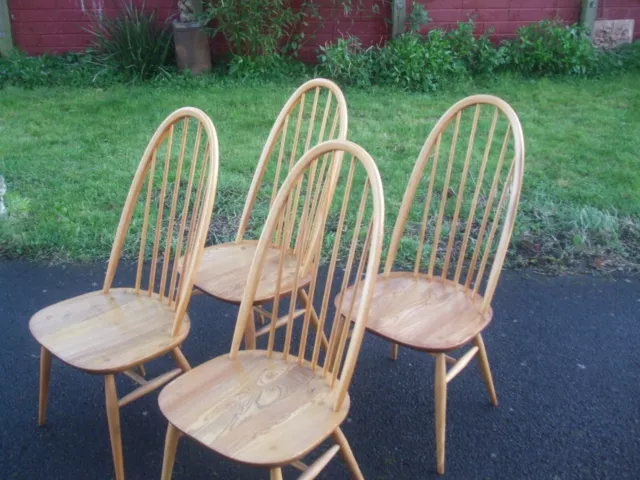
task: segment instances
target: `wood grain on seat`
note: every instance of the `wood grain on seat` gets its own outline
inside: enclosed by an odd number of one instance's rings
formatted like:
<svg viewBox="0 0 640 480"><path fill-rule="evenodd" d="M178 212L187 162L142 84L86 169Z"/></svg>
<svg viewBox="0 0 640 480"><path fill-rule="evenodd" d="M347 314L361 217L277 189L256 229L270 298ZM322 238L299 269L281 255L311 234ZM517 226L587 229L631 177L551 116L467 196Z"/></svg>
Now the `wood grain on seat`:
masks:
<svg viewBox="0 0 640 480"><path fill-rule="evenodd" d="M107 293L97 291L63 301L39 311L30 320L29 327L36 340L55 356L74 367L93 373L105 373L121 371L155 358L181 345L190 330L190 320L186 314L177 336L171 336L176 312L165 303L159 302L157 293L150 296L145 292L136 294L135 289L112 289Z"/></svg>
<svg viewBox="0 0 640 480"><path fill-rule="evenodd" d="M402 345L429 352L446 352L464 345L487 326L492 317L492 310L482 313L483 297L478 295L471 299L471 290L464 293L463 286L448 280L444 281L440 278L430 278L426 275L415 275L410 272L392 272L387 276L383 274L379 275L375 285L367 327L369 331ZM351 287L344 292L343 315L351 303L353 288ZM359 302L359 295L356 299L356 309Z"/></svg>
<svg viewBox="0 0 640 480"><path fill-rule="evenodd" d="M203 255L195 276L195 286L207 294L226 302L239 305L241 301L247 279L257 245L257 241L246 240L235 243L226 243L205 248ZM275 247L268 250L254 304L259 304L274 299L280 256L280 249ZM281 296L289 295L293 287L297 265L297 259L292 253L284 261L280 292ZM307 286L310 280L309 276L305 280L297 282L302 286Z"/></svg>
<svg viewBox="0 0 640 480"><path fill-rule="evenodd" d="M166 386L160 394L159 402L162 412L173 425L199 442L224 456L242 463L266 467L287 464L302 457L331 435L346 417L350 403L348 396L338 411L333 410L338 389L331 388L320 368L313 372L306 361L300 366L294 357L285 362L283 354L274 352L272 358L268 358L265 350L240 351L233 361L226 355L206 362Z"/></svg>

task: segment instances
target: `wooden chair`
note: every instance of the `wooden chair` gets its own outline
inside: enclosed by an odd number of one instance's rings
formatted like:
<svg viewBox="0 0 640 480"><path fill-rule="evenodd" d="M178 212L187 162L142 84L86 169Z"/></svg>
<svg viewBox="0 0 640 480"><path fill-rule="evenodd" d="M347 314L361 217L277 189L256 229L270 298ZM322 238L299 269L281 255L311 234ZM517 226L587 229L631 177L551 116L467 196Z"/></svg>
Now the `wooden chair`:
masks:
<svg viewBox="0 0 640 480"><path fill-rule="evenodd" d="M205 248L202 260L195 277L195 285L197 289L222 301L239 305L242 299L250 268L257 245L257 240L251 240L249 234L259 234L269 209L274 201L278 187L294 164L295 160L316 144L329 139L346 139L348 122L347 107L343 94L337 85L327 79L314 79L305 83L294 92L279 114L263 149L245 203L235 241ZM274 301L273 277L279 254L276 242L268 252L268 259L265 265L265 282L260 282L255 298L255 315L263 325L266 318L271 320L264 304ZM255 338L270 333L270 324L265 325L256 333L253 322L247 330L246 344L249 349L255 348ZM296 260L294 255L285 262L283 281L291 283ZM303 303L307 301L306 284L301 284L297 295ZM312 325L317 329L318 322L316 312L312 311ZM323 337L323 347L328 347Z"/></svg>
<svg viewBox="0 0 640 480"><path fill-rule="evenodd" d="M301 479L312 479L339 452L354 478L363 477L340 426L347 416L350 404L348 390L363 337L368 307L379 265L383 231L383 190L375 163L363 149L351 142L329 141L315 147L305 154L288 175L274 202L256 248L240 307L230 353L204 363L165 387L159 397L160 409L169 421L164 454L162 479L171 478L179 435L183 433L225 457L246 464L270 469L271 479L282 479L282 466L291 465L304 470ZM346 308L346 317L356 325L350 343L347 338L348 328L338 328L341 322L333 322L329 339L329 353L321 352L321 335L309 331L312 309L310 302L303 302L302 321L295 329L297 291L302 284L308 284L310 298L317 292L321 300L318 312L320 332L328 324L329 300L335 287L344 289L353 273L363 298L358 308ZM252 311L261 281L273 274L275 290L271 322L266 350L240 350L244 332L254 320ZM308 467L299 460L329 437L336 443ZM285 265L297 249L293 281L285 280ZM344 280L335 274L338 260L344 261ZM277 339L276 325L283 321L287 331ZM279 238L277 257L272 261L274 238ZM325 168L327 153L333 157L331 169ZM328 264L319 269L321 256L328 257ZM275 271L264 268L270 260L276 264Z"/></svg>
<svg viewBox="0 0 640 480"><path fill-rule="evenodd" d="M481 333L492 319L491 301L500 275L510 239L518 205L524 166L524 143L521 125L513 109L501 99L486 95L475 95L456 103L441 117L426 141L412 172L395 225L384 270L376 283L367 327L370 331L392 342L392 358L397 359L398 344L435 355L435 417L438 473L444 473L447 384L476 356L492 403L497 406L497 398ZM471 342L473 347L456 360L447 354ZM395 262L414 265L413 272L394 269ZM344 294L349 301L353 296L353 287ZM483 290L483 276L488 270L489 277ZM427 261L426 272L420 269L422 262ZM446 363L452 364L447 372Z"/></svg>
<svg viewBox="0 0 640 480"><path fill-rule="evenodd" d="M33 335L41 345L40 375L39 425L44 425L52 356L87 373L104 375L107 414L116 478L124 480L124 473L119 412L120 408L163 385L190 367L180 348L190 329L190 321L186 312L191 295L194 273L203 249L213 208L218 170L218 143L214 125L202 111L194 108L181 108L168 116L157 129L143 155L129 191L116 234L102 290L93 292L58 303L39 311L31 318L29 326ZM112 284L132 221L141 231L137 255L138 261L134 288L112 288ZM145 379L142 364L169 352L179 367L153 379ZM118 399L114 375L123 372L141 386ZM144 270L143 263L149 253L152 258L147 284L143 285ZM179 276L176 259L181 258L186 266ZM134 218L134 213L144 213L141 222ZM152 237L153 244L147 246L147 237Z"/></svg>

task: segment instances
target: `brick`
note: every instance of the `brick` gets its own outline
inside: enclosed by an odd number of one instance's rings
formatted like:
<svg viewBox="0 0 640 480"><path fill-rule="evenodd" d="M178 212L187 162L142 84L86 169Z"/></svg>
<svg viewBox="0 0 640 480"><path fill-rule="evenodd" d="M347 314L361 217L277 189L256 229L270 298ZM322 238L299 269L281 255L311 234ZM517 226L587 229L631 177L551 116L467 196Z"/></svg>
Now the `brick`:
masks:
<svg viewBox="0 0 640 480"><path fill-rule="evenodd" d="M613 8L604 8L603 13L603 18L612 20L619 19L625 19L632 18L630 15L630 10L627 8L622 8L617 7Z"/></svg>
<svg viewBox="0 0 640 480"><path fill-rule="evenodd" d="M500 22L509 20L509 9L480 9L478 10L473 10L471 15L475 17L475 21L480 22Z"/></svg>
<svg viewBox="0 0 640 480"><path fill-rule="evenodd" d="M417 3L423 4L429 13L442 9L462 9L464 0L422 0Z"/></svg>
<svg viewBox="0 0 640 480"><path fill-rule="evenodd" d="M30 34L34 35L43 34L71 34L84 33L82 28L88 26L75 22L32 22L28 23L17 23L13 24L14 30L18 31L25 35Z"/></svg>
<svg viewBox="0 0 640 480"><path fill-rule="evenodd" d="M556 0L556 7L559 8L571 8L579 12L581 8L581 5L580 0Z"/></svg>
<svg viewBox="0 0 640 480"><path fill-rule="evenodd" d="M580 11L575 9L557 9L557 16L567 23L571 24L579 22Z"/></svg>
<svg viewBox="0 0 640 480"><path fill-rule="evenodd" d="M430 11L429 14L434 22L451 22L464 21L468 18L461 9L454 10L450 9L444 9L440 10Z"/></svg>
<svg viewBox="0 0 640 480"><path fill-rule="evenodd" d="M510 0L509 5L509 9L516 9L539 8L545 8L547 9L556 7L557 0Z"/></svg>
<svg viewBox="0 0 640 480"><path fill-rule="evenodd" d="M528 23L540 21L540 20L553 19L557 16L557 9L510 9L509 14L509 20L524 23Z"/></svg>
<svg viewBox="0 0 640 480"><path fill-rule="evenodd" d="M493 24L495 36L499 36L505 34L515 34L520 24L516 22L498 22Z"/></svg>
<svg viewBox="0 0 640 480"><path fill-rule="evenodd" d="M509 8L510 0L463 0L463 8L468 9L481 9L488 8L492 9L503 8Z"/></svg>

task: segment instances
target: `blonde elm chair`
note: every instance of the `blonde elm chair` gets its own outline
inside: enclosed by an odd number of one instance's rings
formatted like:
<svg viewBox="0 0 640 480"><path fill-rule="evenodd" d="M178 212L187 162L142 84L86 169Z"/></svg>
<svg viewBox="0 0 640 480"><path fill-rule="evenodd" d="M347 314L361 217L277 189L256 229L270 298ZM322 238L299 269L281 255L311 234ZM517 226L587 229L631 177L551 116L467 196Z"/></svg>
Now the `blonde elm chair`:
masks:
<svg viewBox="0 0 640 480"><path fill-rule="evenodd" d="M166 118L155 132L144 153L130 188L115 237L102 290L66 300L39 311L30 320L29 327L36 340L41 344L39 424L43 425L45 420L51 363L54 356L71 366L91 374L104 376L107 414L116 479L125 479L120 428L120 408L163 385L190 367L180 348L190 329L190 321L186 312L190 300L194 274L203 250L214 203L218 170L218 144L214 124L201 110L187 107L176 110ZM111 288L132 221L139 229L138 261L135 282L131 288ZM166 354L172 356L178 367L154 379L145 379L142 364ZM116 391L115 375L123 372L139 384L138 388L119 398ZM143 263L150 254L151 262L147 276ZM177 265L183 262L185 267L179 275ZM140 374L133 371L138 366Z"/></svg>
<svg viewBox="0 0 640 480"><path fill-rule="evenodd" d="M340 427L350 408L349 388L364 333L368 307L379 265L382 244L384 209L382 185L374 162L364 150L351 142L329 141L316 146L304 155L287 176L273 204L255 251L240 306L230 352L200 365L165 387L159 397L160 409L169 421L165 446L162 479L171 478L179 436L184 435L231 460L268 469L272 479L282 479L282 467L290 465L303 470L301 479L312 479L340 452L353 478L363 478L354 456ZM275 292L271 316L286 326L279 338L275 322L271 322L266 349L241 351L240 347L245 331L253 321L253 308L260 283L273 274ZM362 294L358 307L344 303L347 321L353 320L354 330L349 342L347 328L340 328L341 322L329 321L329 300L336 287L344 289L353 275ZM319 331L331 324L328 353L321 352L321 335L309 331L312 312L311 302L304 302L302 321L294 331L296 292L302 283L309 284L309 297L319 299ZM300 460L330 436L334 444L309 466ZM292 280L283 281L285 266L293 249L298 249ZM275 250L275 271L264 268ZM344 269L343 280L336 274L339 260ZM273 239L279 235L282 240L274 251ZM326 155L332 156L331 167L326 169ZM319 272L322 257L328 260ZM311 269L305 269L303 263L311 263ZM299 273L309 271L305 278Z"/></svg>
<svg viewBox="0 0 640 480"><path fill-rule="evenodd" d="M347 107L343 94L337 85L329 80L318 78L306 82L295 91L282 109L273 126L258 162L242 213L235 241L205 248L202 260L195 277L195 285L197 289L224 302L239 305L243 297L249 271L258 242L249 238L247 234L251 232L259 232L263 225L269 208L273 204L279 186L296 160L315 145L325 140L346 139L348 122ZM275 293L272 280L279 256L279 237L275 236L271 247L267 252L264 268L267 281L260 283L254 299L255 305L254 313L262 324L271 319L265 305L273 301ZM255 339L270 332L269 322L256 332L255 323L250 323L246 333L247 348L255 348ZM296 251L287 259L284 266L281 290L287 290L296 264ZM301 283L296 294L301 302L307 302L307 284ZM311 320L313 327L317 330L318 322L316 312L312 309ZM323 348L327 348L327 340L322 338Z"/></svg>
<svg viewBox="0 0 640 480"><path fill-rule="evenodd" d="M396 221L383 273L378 277L370 307L368 330L392 342L392 358L396 360L399 344L435 356L435 421L438 473L444 474L447 385L476 355L492 404L498 404L482 333L493 317L491 303L500 275L512 232L521 189L524 164L524 143L521 125L513 109L501 99L486 95L474 95L459 101L442 116L427 139L414 167ZM457 359L447 354L470 343L472 347ZM411 272L394 268L398 263L414 265ZM348 305L353 297L353 287L344 292Z"/></svg>

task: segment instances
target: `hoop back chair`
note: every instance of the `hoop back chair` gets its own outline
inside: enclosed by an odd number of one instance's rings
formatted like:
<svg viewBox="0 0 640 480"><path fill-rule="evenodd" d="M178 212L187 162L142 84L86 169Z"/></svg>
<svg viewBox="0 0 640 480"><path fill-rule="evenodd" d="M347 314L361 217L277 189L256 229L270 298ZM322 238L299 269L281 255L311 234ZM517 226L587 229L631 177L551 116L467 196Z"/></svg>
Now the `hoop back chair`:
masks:
<svg viewBox="0 0 640 480"><path fill-rule="evenodd" d="M198 109L186 107L174 111L159 126L145 150L128 193L115 237L102 290L93 292L55 304L36 313L30 320L30 331L41 345L39 425L45 424L48 389L52 356L87 373L104 375L107 413L116 478L124 479L124 472L119 413L120 408L163 385L190 367L180 348L190 329L190 321L186 312L190 300L195 271L203 250L214 202L218 170L218 145L216 131L209 117ZM135 247L131 253L138 258L135 282L132 288L111 288L129 232ZM171 354L178 368L152 379L145 379L142 364L167 353ZM140 387L118 399L114 375L122 372L138 383ZM150 257L152 263L146 268L143 262Z"/></svg>
<svg viewBox="0 0 640 480"><path fill-rule="evenodd" d="M159 397L160 408L169 421L165 449L162 479L170 479L180 432L188 436L225 457L242 463L270 469L272 479L282 479L282 466L291 465L304 470L302 478L314 478L339 451L355 479L362 475L340 426L346 417L350 404L348 390L364 333L369 300L372 296L381 254L384 212L382 184L375 163L361 147L346 141L329 141L316 146L304 155L289 173L274 202L256 248L238 315L230 353L202 364L165 387ZM284 311L285 329L278 329L271 321L266 350L240 350L245 331L253 321L253 306L266 271L265 266L279 233L274 287L276 292L270 314L275 318ZM311 301L302 310L303 322L296 325L295 292L304 283L309 284L309 296L321 299L318 310L320 330L331 324L328 352L321 352L321 334L310 332ZM339 287L343 290L353 276L363 299L356 308L350 304L346 309L347 323L329 319L329 298ZM302 272L305 259L310 260L310 279L295 275L292 282L284 281L284 267L294 249L306 250L307 255L298 255L296 272ZM299 460L330 436L336 443L308 467ZM328 168L327 154L344 159ZM347 328L352 319L355 327L349 342ZM339 260L344 267L344 276L337 275ZM320 268L322 257L328 258L328 264ZM289 295L281 295L283 286Z"/></svg>
<svg viewBox="0 0 640 480"><path fill-rule="evenodd" d="M459 101L440 118L422 148L408 183L393 232L384 270L376 283L367 329L392 342L392 358L397 359L398 344L429 353L436 357L435 376L437 467L439 474L444 472L446 398L447 385L476 355L493 405L498 405L482 334L492 318L491 302L498 282L513 229L521 188L524 164L524 139L519 119L511 107L501 99L487 95L474 95ZM473 347L457 360L446 354L470 342ZM404 271L394 266L412 263L413 271ZM354 294L351 287L345 294L350 299ZM447 373L446 363L453 364Z"/></svg>
<svg viewBox="0 0 640 480"><path fill-rule="evenodd" d="M313 79L300 86L289 99L276 119L261 155L244 205L235 241L206 248L195 281L196 287L203 292L228 303L240 304L257 243L249 237L261 230L268 212L274 201L279 187L293 166L295 160L305 153L313 146L326 140L337 139L346 140L348 121L346 101L339 87L327 79ZM255 315L264 325L266 317L273 321L262 304L273 301L275 293L272 279L259 284L255 300ZM279 231L274 236L271 249L264 269L273 273L278 255L278 248L283 232ZM255 348L255 337L269 334L270 326L265 324L256 334L254 323L247 330L247 348ZM294 251L285 263L283 279L292 280L298 251ZM307 301L306 285L301 284L297 296L302 303ZM312 323L317 329L317 315L313 312ZM284 283L280 286L283 293L287 288ZM322 341L326 348L326 340Z"/></svg>

